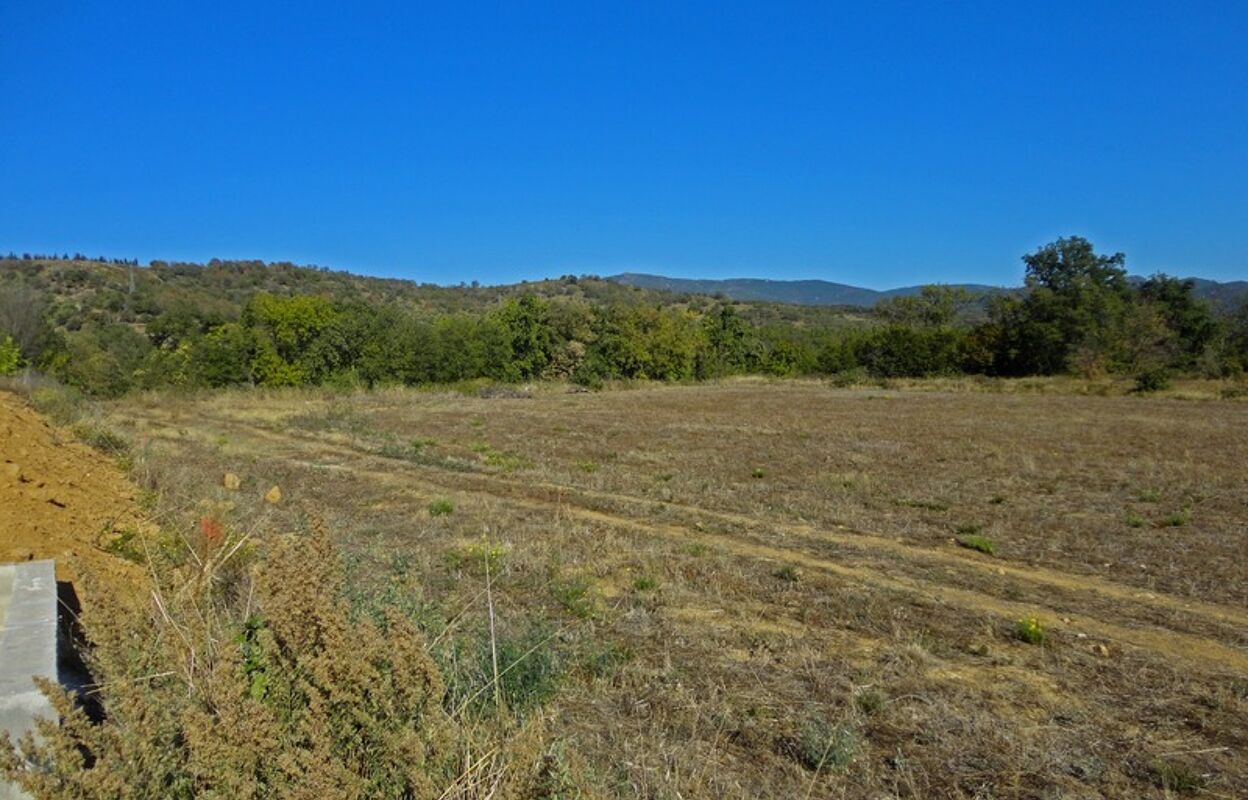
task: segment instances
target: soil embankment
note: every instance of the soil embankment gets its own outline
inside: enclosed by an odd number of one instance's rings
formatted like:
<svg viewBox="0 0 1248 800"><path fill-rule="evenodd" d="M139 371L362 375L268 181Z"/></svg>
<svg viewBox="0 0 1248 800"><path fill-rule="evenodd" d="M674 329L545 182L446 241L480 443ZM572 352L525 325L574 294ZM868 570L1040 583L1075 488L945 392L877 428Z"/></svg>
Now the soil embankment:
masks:
<svg viewBox="0 0 1248 800"><path fill-rule="evenodd" d="M50 424L16 395L0 391L0 562L19 562L41 559L54 559L58 580L79 584L86 578L88 593L92 586L114 587L119 591L135 591L143 576L138 567L104 550L102 545L120 533L147 525L137 503L137 490L111 458L74 439L73 435Z"/></svg>

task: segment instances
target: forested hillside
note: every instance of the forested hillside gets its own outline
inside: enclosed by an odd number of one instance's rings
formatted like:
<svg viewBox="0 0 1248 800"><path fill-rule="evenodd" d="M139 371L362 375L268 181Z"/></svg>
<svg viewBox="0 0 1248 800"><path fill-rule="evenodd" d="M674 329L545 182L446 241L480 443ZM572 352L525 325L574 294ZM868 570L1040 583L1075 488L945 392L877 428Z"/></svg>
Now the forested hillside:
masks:
<svg viewBox="0 0 1248 800"><path fill-rule="evenodd" d="M582 275L497 287L429 285L284 264L213 261L204 265L25 256L0 260L0 373L36 367L92 395L115 396L137 389L177 386L428 383L483 378L501 381L567 379L590 385L616 378L691 380L746 373L777 375L864 373L884 377L963 373L1006 375L1116 372L1137 375L1143 388L1161 386L1172 372L1239 375L1248 361L1248 306L1221 312L1195 296L1192 283L1158 275L1139 282L1128 278L1123 255L1099 255L1085 239L1061 239L1024 256L1026 289L985 298L959 287L925 286L918 294L888 298L871 310L742 302L700 295L677 295Z"/></svg>

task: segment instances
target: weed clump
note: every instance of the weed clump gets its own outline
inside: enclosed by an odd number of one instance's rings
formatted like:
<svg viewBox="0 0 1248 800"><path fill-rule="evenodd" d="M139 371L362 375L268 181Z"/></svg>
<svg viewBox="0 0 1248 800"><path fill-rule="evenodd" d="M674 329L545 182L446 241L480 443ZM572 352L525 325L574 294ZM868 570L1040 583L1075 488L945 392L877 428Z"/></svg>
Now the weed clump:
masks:
<svg viewBox="0 0 1248 800"><path fill-rule="evenodd" d="M995 546L991 539L976 532L969 533L965 533L957 537L956 541L959 546L989 555L995 554ZM958 529L969 528L973 531L979 531L978 526L964 526Z"/></svg>
<svg viewBox="0 0 1248 800"><path fill-rule="evenodd" d="M460 761L453 721L443 709L444 683L416 628L402 615L388 614L383 624L352 620L344 601L340 565L327 532L318 526L309 535L284 539L256 569L226 569L244 548L217 549L208 557L160 564L159 609L102 595L87 609L86 626L94 646L91 661L106 719L93 723L67 690L46 681L41 687L53 705L55 721L40 722L37 739L29 733L16 744L0 740L0 772L30 794L43 798L128 797L390 797L435 797L452 783ZM240 594L255 600L249 605L231 600ZM254 592L238 592L240 582L250 582Z"/></svg>
<svg viewBox="0 0 1248 800"><path fill-rule="evenodd" d="M596 610L596 603L591 591L592 586L588 580L580 577L553 581L550 590L552 595L567 612L579 619L587 619L593 616Z"/></svg>
<svg viewBox="0 0 1248 800"><path fill-rule="evenodd" d="M773 576L783 581L793 583L799 582L801 578L800 570L795 565L784 565L773 572Z"/></svg>
<svg viewBox="0 0 1248 800"><path fill-rule="evenodd" d="M1191 516L1190 511L1186 510L1173 512L1165 517L1162 521L1162 527L1182 527L1190 522Z"/></svg>
<svg viewBox="0 0 1248 800"><path fill-rule="evenodd" d="M657 588L658 584L657 580L650 576L640 576L633 580L633 589L639 592L646 592L651 591Z"/></svg>
<svg viewBox="0 0 1248 800"><path fill-rule="evenodd" d="M858 734L849 726L831 723L821 719L813 719L806 722L795 736L782 737L777 743L777 752L795 761L806 769L813 772L842 770L853 762L861 746Z"/></svg>
<svg viewBox="0 0 1248 800"><path fill-rule="evenodd" d="M1156 758L1149 766L1148 771L1154 783L1163 790L1185 794L1197 792L1205 788L1207 782L1205 777L1183 764Z"/></svg>
<svg viewBox="0 0 1248 800"><path fill-rule="evenodd" d="M1014 636L1021 641L1035 645L1042 645L1046 642L1048 634L1040 619L1034 615L1016 620L1014 631Z"/></svg>
<svg viewBox="0 0 1248 800"><path fill-rule="evenodd" d="M483 538L479 541L467 544L452 550L446 555L448 566L454 571L465 571L480 575L486 574L497 575L502 571L509 549L506 545Z"/></svg>
<svg viewBox="0 0 1248 800"><path fill-rule="evenodd" d="M428 506L428 511L431 517L436 517L448 515L452 513L454 509L453 505L448 499L442 498L437 498L430 502Z"/></svg>

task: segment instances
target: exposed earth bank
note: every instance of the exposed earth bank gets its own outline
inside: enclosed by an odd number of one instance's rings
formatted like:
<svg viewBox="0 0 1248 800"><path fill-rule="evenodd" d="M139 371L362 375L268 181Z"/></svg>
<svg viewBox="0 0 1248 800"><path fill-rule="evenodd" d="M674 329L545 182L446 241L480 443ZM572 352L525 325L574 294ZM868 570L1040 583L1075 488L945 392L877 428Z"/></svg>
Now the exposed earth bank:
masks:
<svg viewBox="0 0 1248 800"><path fill-rule="evenodd" d="M107 552L104 545L121 533L149 527L137 503L137 490L111 458L74 439L72 434L49 423L17 395L0 391L0 562L18 562L41 559L55 559L57 580L74 582L81 596L85 580L87 595L96 587L134 592L142 576L140 568Z"/></svg>

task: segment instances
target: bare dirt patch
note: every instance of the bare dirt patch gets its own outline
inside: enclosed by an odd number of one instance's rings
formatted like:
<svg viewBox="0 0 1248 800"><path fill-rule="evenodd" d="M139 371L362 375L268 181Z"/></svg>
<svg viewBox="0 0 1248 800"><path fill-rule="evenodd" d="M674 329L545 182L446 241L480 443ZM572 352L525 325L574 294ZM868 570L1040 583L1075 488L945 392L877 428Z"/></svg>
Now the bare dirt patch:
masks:
<svg viewBox="0 0 1248 800"><path fill-rule="evenodd" d="M122 591L133 591L140 569L103 549L108 542L125 531L143 529L146 523L137 503L137 490L113 459L78 441L70 433L50 424L15 395L0 392L0 562L55 559L58 580L77 583L81 580Z"/></svg>

